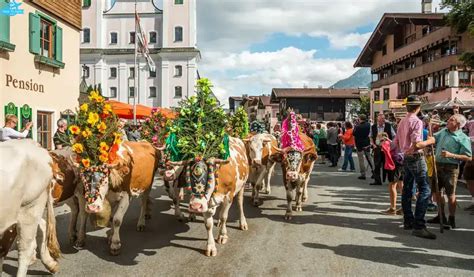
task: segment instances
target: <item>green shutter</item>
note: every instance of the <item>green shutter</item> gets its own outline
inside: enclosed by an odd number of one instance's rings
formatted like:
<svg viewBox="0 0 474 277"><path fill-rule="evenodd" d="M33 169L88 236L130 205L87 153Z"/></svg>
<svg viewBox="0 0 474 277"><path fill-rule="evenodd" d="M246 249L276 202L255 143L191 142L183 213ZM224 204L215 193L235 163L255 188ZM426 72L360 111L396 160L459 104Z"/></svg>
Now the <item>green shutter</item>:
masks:
<svg viewBox="0 0 474 277"><path fill-rule="evenodd" d="M62 46L63 36L62 28L56 25L55 28L55 59L60 62L62 62L63 56Z"/></svg>
<svg viewBox="0 0 474 277"><path fill-rule="evenodd" d="M10 42L10 16L0 13L0 41L6 42ZM4 9L3 8L8 6L8 3L2 0L0 0L0 9Z"/></svg>
<svg viewBox="0 0 474 277"><path fill-rule="evenodd" d="M91 0L84 0L83 3L83 7L90 7L91 5Z"/></svg>
<svg viewBox="0 0 474 277"><path fill-rule="evenodd" d="M40 52L40 16L34 13L29 13L29 51L34 54L39 54Z"/></svg>
<svg viewBox="0 0 474 277"><path fill-rule="evenodd" d="M22 129L26 127L26 123L32 121L32 108L28 106L30 105L25 104L21 107L20 108L20 124L17 124L22 127L19 129ZM30 138L32 138L32 132L29 132L27 137Z"/></svg>

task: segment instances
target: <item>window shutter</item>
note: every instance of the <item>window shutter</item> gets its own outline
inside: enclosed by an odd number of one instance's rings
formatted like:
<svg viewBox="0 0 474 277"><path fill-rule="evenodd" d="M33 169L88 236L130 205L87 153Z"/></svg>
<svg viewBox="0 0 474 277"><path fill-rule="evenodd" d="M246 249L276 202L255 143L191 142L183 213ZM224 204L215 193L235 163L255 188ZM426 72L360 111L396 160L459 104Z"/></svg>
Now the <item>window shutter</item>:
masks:
<svg viewBox="0 0 474 277"><path fill-rule="evenodd" d="M62 48L62 43L63 39L62 28L58 26L55 26L55 59L60 62L62 62L63 55Z"/></svg>
<svg viewBox="0 0 474 277"><path fill-rule="evenodd" d="M9 42L10 42L10 16L0 13L0 41ZM0 1L0 9L2 9L7 6L8 6L8 3L4 1Z"/></svg>
<svg viewBox="0 0 474 277"><path fill-rule="evenodd" d="M34 54L39 54L40 52L40 16L34 13L29 13L29 51Z"/></svg>
<svg viewBox="0 0 474 277"><path fill-rule="evenodd" d="M84 0L83 3L83 7L90 7L91 5L91 0Z"/></svg>

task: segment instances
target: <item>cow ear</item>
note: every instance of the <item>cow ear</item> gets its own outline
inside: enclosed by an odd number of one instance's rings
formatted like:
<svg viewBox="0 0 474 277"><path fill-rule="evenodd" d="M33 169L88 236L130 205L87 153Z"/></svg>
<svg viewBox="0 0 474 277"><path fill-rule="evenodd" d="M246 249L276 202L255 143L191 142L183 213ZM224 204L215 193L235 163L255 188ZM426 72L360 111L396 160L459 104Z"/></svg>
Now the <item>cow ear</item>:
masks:
<svg viewBox="0 0 474 277"><path fill-rule="evenodd" d="M270 159L272 162L281 163L283 159L283 154L281 153L277 153L270 155Z"/></svg>
<svg viewBox="0 0 474 277"><path fill-rule="evenodd" d="M317 160L318 157L317 154L313 153L309 153L311 154L308 154L307 159L309 161L313 161Z"/></svg>

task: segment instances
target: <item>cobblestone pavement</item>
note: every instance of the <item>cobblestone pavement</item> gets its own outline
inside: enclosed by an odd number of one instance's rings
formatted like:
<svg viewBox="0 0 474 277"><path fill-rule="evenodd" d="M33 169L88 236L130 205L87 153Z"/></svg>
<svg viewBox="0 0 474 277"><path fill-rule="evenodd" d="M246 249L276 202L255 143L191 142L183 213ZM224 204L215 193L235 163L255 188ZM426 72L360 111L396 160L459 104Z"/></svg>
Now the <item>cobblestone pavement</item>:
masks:
<svg viewBox="0 0 474 277"><path fill-rule="evenodd" d="M429 227L439 236L434 241L417 238L401 228L402 217L381 215L380 211L388 207L387 185L374 187L368 185L371 180L363 181L357 179L357 173L342 173L318 164L312 174L309 191L309 200L303 207L303 211L295 215L292 221L286 222L283 217L286 201L279 168L272 180L273 190L271 195L263 195L264 203L259 209L250 205L249 191L246 195L245 209L250 231L240 231L238 227L236 203L232 206L229 223L229 242L225 245L217 245L219 256L212 258L205 257L203 251L206 241L206 232L200 216L196 222L182 223L176 220L170 207L171 203L158 179L152 193L153 203L153 218L147 222L146 230L142 233L135 231L138 215L139 201L133 201L121 230L122 254L116 257L109 255L104 230L89 231L85 249L79 251L70 246L67 235L68 214L65 206L57 208L59 240L62 246L63 255L59 276L187 276L191 275L232 276L300 276L341 275L364 276L400 275L437 276L445 275L468 276L474 275L474 217L462 210L470 199L465 188L459 187L459 206L457 220L458 229L440 234L436 226ZM7 275L16 273L16 250L9 254L4 265L4 271ZM34 275L48 274L39 261L30 267L29 274ZM430 218L435 214L428 214L426 218Z"/></svg>

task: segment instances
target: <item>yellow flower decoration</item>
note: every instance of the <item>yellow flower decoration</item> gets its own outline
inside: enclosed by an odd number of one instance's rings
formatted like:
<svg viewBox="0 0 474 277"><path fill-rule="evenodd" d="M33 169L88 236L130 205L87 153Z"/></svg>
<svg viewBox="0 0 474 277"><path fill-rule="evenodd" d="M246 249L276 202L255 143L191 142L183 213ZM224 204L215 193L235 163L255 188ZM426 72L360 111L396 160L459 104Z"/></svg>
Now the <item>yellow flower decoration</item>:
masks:
<svg viewBox="0 0 474 277"><path fill-rule="evenodd" d="M106 163L107 162L109 158L108 157L108 153L106 152L101 152L100 157L99 155L99 160L104 163Z"/></svg>
<svg viewBox="0 0 474 277"><path fill-rule="evenodd" d="M87 122L92 126L94 126L99 120L99 115L97 113L93 112L89 112L88 118Z"/></svg>
<svg viewBox="0 0 474 277"><path fill-rule="evenodd" d="M89 97L89 100L98 102L100 103L104 101L104 98L96 91L92 91Z"/></svg>
<svg viewBox="0 0 474 277"><path fill-rule="evenodd" d="M106 126L105 121L104 123L103 121L99 123L97 127L97 129L98 129L100 133L105 133L105 132L107 129L107 124Z"/></svg>
<svg viewBox="0 0 474 277"><path fill-rule="evenodd" d="M83 131L82 132L82 136L87 139L88 138L93 135L92 134L92 133L90 129L88 128L87 128Z"/></svg>
<svg viewBox="0 0 474 277"><path fill-rule="evenodd" d="M76 135L80 133L80 131L81 131L79 126L75 125L71 125L69 128L69 131L74 135Z"/></svg>
<svg viewBox="0 0 474 277"><path fill-rule="evenodd" d="M106 142L100 142L100 150L101 152L105 152L105 151L109 150L109 147Z"/></svg>
<svg viewBox="0 0 474 277"><path fill-rule="evenodd" d="M89 168L90 166L90 160L88 159L82 159L81 161L83 165L85 168Z"/></svg>
<svg viewBox="0 0 474 277"><path fill-rule="evenodd" d="M122 134L120 133L114 133L114 140L113 144L120 144L122 141Z"/></svg>
<svg viewBox="0 0 474 277"><path fill-rule="evenodd" d="M107 115L111 113L112 112L112 108L110 104L105 104L103 108L103 113Z"/></svg>
<svg viewBox="0 0 474 277"><path fill-rule="evenodd" d="M83 145L79 143L76 143L72 145L72 149L74 152L79 154L83 152L84 150Z"/></svg>
<svg viewBox="0 0 474 277"><path fill-rule="evenodd" d="M85 103L81 105L80 108L81 111L86 112L88 111L88 105L89 104Z"/></svg>

